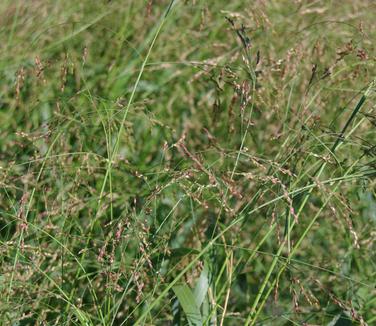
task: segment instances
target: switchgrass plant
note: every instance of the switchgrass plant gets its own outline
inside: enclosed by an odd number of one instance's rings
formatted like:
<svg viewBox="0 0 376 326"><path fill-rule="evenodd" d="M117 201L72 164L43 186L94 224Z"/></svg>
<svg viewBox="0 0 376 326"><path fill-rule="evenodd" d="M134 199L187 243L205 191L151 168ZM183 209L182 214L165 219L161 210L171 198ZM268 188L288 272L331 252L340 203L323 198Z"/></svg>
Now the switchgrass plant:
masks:
<svg viewBox="0 0 376 326"><path fill-rule="evenodd" d="M0 220L1 276L0 323L4 325L370 325L376 323L375 258L376 225L375 96L376 85L374 1L320 1L158 1L93 1L5 0L0 3L1 73L0 122Z"/></svg>

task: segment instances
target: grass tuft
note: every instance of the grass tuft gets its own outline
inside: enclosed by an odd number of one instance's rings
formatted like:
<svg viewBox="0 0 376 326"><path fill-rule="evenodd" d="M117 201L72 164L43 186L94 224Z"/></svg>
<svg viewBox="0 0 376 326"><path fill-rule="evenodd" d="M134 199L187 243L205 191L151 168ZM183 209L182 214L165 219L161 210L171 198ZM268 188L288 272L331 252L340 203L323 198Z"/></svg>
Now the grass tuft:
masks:
<svg viewBox="0 0 376 326"><path fill-rule="evenodd" d="M375 262L376 220L376 135L375 2L367 0L334 2L314 1L204 1L198 0L128 1L39 1L0 1L1 74L0 101L0 291L0 325L371 325L376 322Z"/></svg>

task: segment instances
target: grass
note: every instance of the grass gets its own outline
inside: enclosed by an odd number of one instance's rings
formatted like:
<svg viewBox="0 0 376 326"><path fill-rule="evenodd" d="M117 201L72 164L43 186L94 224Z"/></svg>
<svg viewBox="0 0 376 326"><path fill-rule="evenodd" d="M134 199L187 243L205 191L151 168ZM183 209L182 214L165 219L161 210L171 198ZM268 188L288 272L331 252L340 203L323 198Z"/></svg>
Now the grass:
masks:
<svg viewBox="0 0 376 326"><path fill-rule="evenodd" d="M376 83L374 1L254 1L124 1L6 1L0 2L1 73L0 122L0 272L0 325L372 325L376 322L375 259L376 224L375 97Z"/></svg>

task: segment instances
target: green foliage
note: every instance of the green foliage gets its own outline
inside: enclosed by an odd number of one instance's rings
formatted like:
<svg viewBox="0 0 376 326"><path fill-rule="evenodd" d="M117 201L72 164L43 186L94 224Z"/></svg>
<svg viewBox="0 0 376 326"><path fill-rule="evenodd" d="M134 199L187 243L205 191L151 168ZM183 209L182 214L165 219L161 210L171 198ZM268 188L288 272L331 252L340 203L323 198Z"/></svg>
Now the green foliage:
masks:
<svg viewBox="0 0 376 326"><path fill-rule="evenodd" d="M252 1L152 0L14 1L0 1L1 76L0 101L0 325L359 325L376 323L375 260L376 193L375 26L373 1Z"/></svg>

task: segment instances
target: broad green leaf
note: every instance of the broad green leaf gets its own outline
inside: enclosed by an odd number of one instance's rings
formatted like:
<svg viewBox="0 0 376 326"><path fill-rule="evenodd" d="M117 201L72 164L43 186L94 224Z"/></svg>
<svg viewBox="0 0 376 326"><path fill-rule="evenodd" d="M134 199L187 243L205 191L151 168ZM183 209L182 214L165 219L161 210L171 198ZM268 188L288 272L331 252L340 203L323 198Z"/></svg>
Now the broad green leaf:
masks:
<svg viewBox="0 0 376 326"><path fill-rule="evenodd" d="M198 280L194 290L194 296L196 303L197 306L200 307L204 301L206 295L209 287L208 268L205 266Z"/></svg>
<svg viewBox="0 0 376 326"><path fill-rule="evenodd" d="M202 317L199 307L197 306L195 298L191 290L188 285L181 284L183 285L177 285L173 287L173 290L178 299L181 306L185 314L187 319L190 326L198 326L203 324Z"/></svg>

